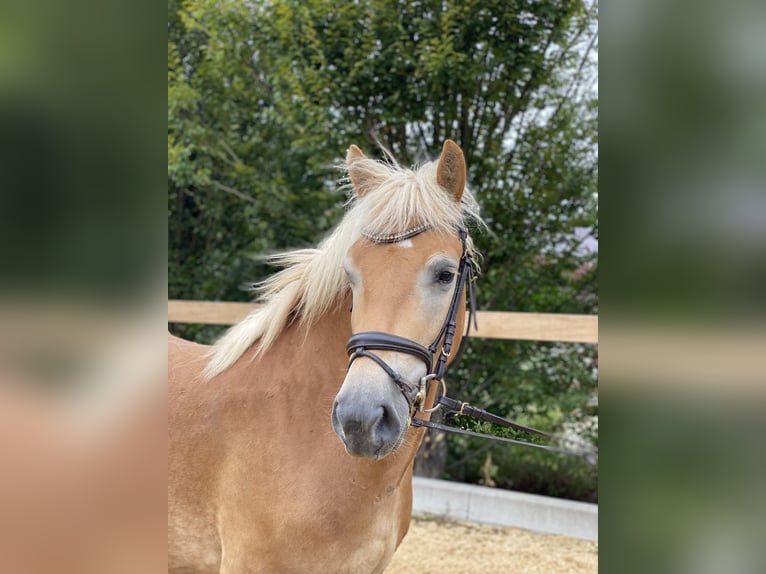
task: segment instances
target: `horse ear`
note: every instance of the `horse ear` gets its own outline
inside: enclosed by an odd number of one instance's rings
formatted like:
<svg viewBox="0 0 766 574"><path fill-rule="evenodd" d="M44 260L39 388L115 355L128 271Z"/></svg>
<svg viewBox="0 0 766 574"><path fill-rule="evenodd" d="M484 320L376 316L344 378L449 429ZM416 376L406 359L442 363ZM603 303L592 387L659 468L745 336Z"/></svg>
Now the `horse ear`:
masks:
<svg viewBox="0 0 766 574"><path fill-rule="evenodd" d="M361 159L365 159L366 157L359 147L353 144L349 147L346 158L346 162L347 166L348 166L356 160Z"/></svg>
<svg viewBox="0 0 766 574"><path fill-rule="evenodd" d="M456 202L460 202L464 190L466 179L466 166L464 156L460 147L454 141L447 139L444 144L437 168L437 181L445 190L451 194Z"/></svg>
<svg viewBox="0 0 766 574"><path fill-rule="evenodd" d="M368 177L366 173L358 169L354 169L353 164L358 160L367 158L358 146L351 144L348 150L346 158L346 164L352 185L357 195L361 197L366 192L365 184L367 181Z"/></svg>

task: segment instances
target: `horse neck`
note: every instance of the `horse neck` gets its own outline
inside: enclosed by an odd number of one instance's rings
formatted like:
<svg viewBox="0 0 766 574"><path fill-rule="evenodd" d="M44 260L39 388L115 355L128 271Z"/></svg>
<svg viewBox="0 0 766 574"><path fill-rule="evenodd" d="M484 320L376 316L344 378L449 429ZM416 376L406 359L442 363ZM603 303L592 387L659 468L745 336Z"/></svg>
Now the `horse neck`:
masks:
<svg viewBox="0 0 766 574"><path fill-rule="evenodd" d="M349 306L350 298L335 310L325 314L308 329L297 320L289 325L262 356L257 356L257 344L244 354L233 368L239 374L234 377L246 385L253 385L252 378L245 376L248 372L258 373L258 385L282 391L289 399L291 405L318 408L330 399L330 405L344 378L347 362L345 345L351 333Z"/></svg>

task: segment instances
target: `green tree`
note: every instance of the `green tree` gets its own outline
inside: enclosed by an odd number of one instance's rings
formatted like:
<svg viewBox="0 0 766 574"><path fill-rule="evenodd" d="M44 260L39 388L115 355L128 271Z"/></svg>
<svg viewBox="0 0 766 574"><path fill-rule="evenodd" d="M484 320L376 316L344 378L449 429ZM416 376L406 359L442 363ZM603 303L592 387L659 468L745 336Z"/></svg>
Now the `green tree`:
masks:
<svg viewBox="0 0 766 574"><path fill-rule="evenodd" d="M343 214L334 168L351 142L374 154L379 141L404 164L436 157L445 138L457 140L465 152L472 187L481 204L489 232L476 234L484 271L478 284L480 308L546 312L597 313L595 254L580 249L584 238L597 238L597 101L594 88L598 5L572 0L364 1L338 4L327 0L256 2L198 0L169 4L169 140L170 296L202 299L246 299L242 285L269 273L252 256L276 248L294 247L317 241ZM449 380L451 394L552 430L577 423L588 428L596 412L596 349L583 345L562 345L473 339ZM594 500L596 470L546 455L449 438L449 463L442 448L429 453L430 473ZM184 335L210 338L190 328ZM547 487L532 478L547 475ZM572 487L560 487L562 475Z"/></svg>

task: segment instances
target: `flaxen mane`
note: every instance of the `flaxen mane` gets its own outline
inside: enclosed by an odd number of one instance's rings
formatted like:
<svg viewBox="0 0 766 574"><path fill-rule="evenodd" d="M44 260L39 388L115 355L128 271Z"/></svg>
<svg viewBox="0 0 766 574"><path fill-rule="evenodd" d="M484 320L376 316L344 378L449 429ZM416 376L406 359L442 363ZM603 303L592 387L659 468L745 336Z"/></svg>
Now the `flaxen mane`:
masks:
<svg viewBox="0 0 766 574"><path fill-rule="evenodd" d="M308 328L326 313L337 308L350 286L341 264L349 249L362 235L395 233L419 224L426 224L438 231L454 232L455 228L466 223L466 219L479 222L478 207L470 191L466 188L458 205L436 181L436 161L411 169L402 168L389 155L386 162L364 158L354 161L350 169L357 180L366 182L361 189L348 188L350 195L347 213L334 231L315 249L302 249L272 256L268 260L284 269L256 286L259 300L263 305L225 333L212 348L210 360L205 370L205 377L212 377L232 366L253 344L258 343L257 355L264 353L291 321L296 320Z"/></svg>

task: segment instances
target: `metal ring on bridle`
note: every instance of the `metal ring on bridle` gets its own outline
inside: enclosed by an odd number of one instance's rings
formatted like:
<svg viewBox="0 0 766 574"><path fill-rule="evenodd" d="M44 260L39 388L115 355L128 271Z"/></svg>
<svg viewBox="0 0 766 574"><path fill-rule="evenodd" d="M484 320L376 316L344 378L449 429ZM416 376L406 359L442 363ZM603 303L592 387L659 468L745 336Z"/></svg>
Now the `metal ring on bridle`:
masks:
<svg viewBox="0 0 766 574"><path fill-rule="evenodd" d="M429 409L425 409L421 408L421 412L428 413L432 413L439 409L443 405L437 401L435 401L435 406ZM446 396L447 392L446 388L446 384L443 378L439 380L442 387L442 396ZM435 378L435 375L429 375L426 377Z"/></svg>

